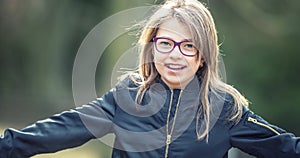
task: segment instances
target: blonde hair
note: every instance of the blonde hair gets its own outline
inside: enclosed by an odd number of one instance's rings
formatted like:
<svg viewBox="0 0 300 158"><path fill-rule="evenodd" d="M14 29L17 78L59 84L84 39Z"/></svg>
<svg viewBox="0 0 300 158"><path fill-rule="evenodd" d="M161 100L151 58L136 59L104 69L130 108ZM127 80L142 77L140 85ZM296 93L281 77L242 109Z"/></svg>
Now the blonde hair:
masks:
<svg viewBox="0 0 300 158"><path fill-rule="evenodd" d="M156 12L149 18L142 31L138 43L141 47L141 51L139 65L138 74L131 75L131 79L137 84L140 85L135 102L140 104L146 91L149 87L159 79L159 75L154 64L152 51L153 48L151 40L155 37L158 30L161 24L170 19L175 19L186 25L190 30L196 45L200 52L202 52L202 57L204 61L203 67L199 68L196 74L198 78L202 80L202 84L199 92L200 96L201 106L199 108L197 115L197 123L202 115L203 116L204 126L202 129L204 129L201 133L197 130L197 136L199 140L204 138L208 141L210 114L209 92L222 92L231 96L232 96L234 102L231 114L229 120L230 121L234 120L239 121L242 114L242 106L248 106L248 102L236 89L222 81L219 72L218 64L219 60L219 47L215 25L211 14L207 8L203 4L196 0L168 0L163 4L162 4ZM195 129L199 129L198 122Z"/></svg>

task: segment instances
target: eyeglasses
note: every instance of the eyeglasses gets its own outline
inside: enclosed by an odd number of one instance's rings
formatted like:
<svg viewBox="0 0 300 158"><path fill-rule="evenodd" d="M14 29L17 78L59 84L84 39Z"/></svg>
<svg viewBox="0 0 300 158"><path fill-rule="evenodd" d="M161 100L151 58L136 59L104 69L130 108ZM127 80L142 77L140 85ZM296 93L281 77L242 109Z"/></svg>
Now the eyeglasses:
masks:
<svg viewBox="0 0 300 158"><path fill-rule="evenodd" d="M161 53L167 54L172 52L176 46L178 46L180 51L183 55L191 57L196 55L198 52L194 44L191 40L184 40L180 42L177 42L172 39L165 37L154 37L153 40L156 50Z"/></svg>

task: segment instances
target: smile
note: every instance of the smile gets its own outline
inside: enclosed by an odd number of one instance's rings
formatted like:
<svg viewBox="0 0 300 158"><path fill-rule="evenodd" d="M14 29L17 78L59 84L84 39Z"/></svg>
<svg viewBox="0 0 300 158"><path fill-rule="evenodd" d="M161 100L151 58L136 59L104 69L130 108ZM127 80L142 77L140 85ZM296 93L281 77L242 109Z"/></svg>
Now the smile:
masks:
<svg viewBox="0 0 300 158"><path fill-rule="evenodd" d="M165 64L166 67L170 69L177 70L182 70L183 69L187 67L183 65L173 64Z"/></svg>

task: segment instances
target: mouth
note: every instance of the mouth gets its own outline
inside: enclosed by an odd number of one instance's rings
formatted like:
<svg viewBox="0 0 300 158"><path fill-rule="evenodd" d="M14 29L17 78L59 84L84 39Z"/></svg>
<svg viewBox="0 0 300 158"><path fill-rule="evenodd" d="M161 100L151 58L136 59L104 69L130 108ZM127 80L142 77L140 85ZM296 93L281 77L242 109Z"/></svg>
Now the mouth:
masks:
<svg viewBox="0 0 300 158"><path fill-rule="evenodd" d="M185 65L175 64L165 64L166 67L172 70L181 70L187 67Z"/></svg>

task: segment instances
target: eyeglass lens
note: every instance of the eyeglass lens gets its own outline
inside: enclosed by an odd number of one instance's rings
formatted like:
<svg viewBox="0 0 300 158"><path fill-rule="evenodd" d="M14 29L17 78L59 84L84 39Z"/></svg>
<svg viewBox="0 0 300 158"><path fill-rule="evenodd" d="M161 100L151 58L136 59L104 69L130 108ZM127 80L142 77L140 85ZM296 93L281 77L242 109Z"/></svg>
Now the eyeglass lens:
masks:
<svg viewBox="0 0 300 158"><path fill-rule="evenodd" d="M194 46L193 42L186 40L180 42L176 42L173 40L168 38L160 37L161 38L157 37L159 38L154 38L155 46L158 52L165 53L169 53L178 45L180 50L182 54L188 56L192 56L196 55L197 51L196 47Z"/></svg>

